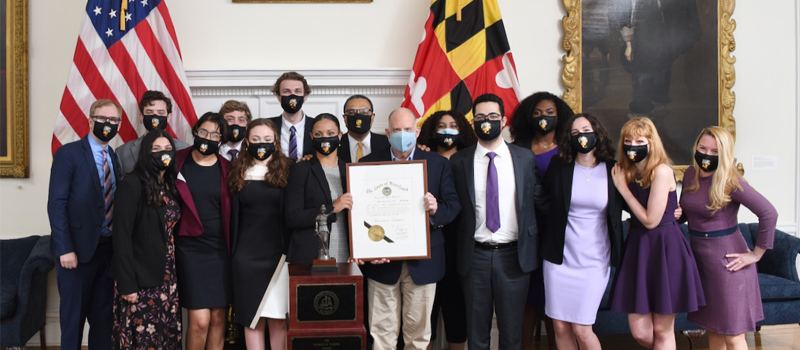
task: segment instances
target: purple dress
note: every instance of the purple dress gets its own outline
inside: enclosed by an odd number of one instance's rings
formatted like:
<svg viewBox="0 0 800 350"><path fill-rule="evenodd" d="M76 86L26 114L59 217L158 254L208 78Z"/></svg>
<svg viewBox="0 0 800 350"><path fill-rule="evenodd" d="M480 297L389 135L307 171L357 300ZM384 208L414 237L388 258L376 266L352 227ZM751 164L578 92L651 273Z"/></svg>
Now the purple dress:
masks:
<svg viewBox="0 0 800 350"><path fill-rule="evenodd" d="M608 204L608 181L605 163L601 162L595 168L586 168L576 164L574 168L570 203L564 243L563 263L559 265L546 260L543 264L546 301L545 314L553 319L584 325L591 325L595 323L597 311L609 280L610 270L610 242L606 217Z"/></svg>
<svg viewBox="0 0 800 350"><path fill-rule="evenodd" d="M634 215L630 220L630 228L620 269L617 272L611 289L610 310L617 312L646 314L644 313L670 314L696 311L701 306L706 305L703 290L694 257L687 241L674 216L674 212L677 208L677 193L673 191L668 194L667 204L659 226L651 230L646 229ZM651 188L644 189L635 182L628 185L634 196L642 206L646 208Z"/></svg>
<svg viewBox="0 0 800 350"><path fill-rule="evenodd" d="M735 272L730 272L724 266L734 260L726 257L727 254L748 252L749 248L738 228L737 221L740 204L744 205L759 217L759 228L756 245L765 249L772 249L777 218L777 212L770 202L740 178L741 191L734 189L730 194L731 200L727 205L714 214L705 207L709 204L709 192L713 177L699 178L699 189L692 193L684 191L681 197L681 205L690 230L701 232L709 232L722 230L734 227L736 231L729 235L718 237L706 237L690 236L691 246L694 253L707 300L707 305L688 315L689 321L707 330L718 334L733 335L755 331L756 322L764 319L759 283L755 263ZM690 166L685 172L684 189L694 182L695 168Z"/></svg>

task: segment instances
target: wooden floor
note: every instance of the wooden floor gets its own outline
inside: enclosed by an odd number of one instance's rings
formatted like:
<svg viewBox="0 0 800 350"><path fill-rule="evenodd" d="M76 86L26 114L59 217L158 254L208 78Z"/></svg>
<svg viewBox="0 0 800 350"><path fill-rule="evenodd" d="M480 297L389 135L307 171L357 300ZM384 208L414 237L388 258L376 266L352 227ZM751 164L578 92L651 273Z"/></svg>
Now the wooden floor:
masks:
<svg viewBox="0 0 800 350"><path fill-rule="evenodd" d="M779 326L764 326L759 333L748 333L746 337L749 349L762 350L800 350L800 325L781 325ZM643 349L633 338L630 334L619 334L615 335L600 335L600 339L603 349L612 350ZM677 350L689 350L690 346L689 342L681 333L676 333L677 345ZM708 336L703 336L697 340L694 349L697 350L709 350ZM542 336L541 341L532 348L526 350L547 350L547 341L546 336ZM54 346L48 346L46 350L58 350L61 348ZM28 347L29 350L34 349L38 349L38 347ZM89 350L84 345L83 350Z"/></svg>
<svg viewBox="0 0 800 350"><path fill-rule="evenodd" d="M747 333L746 337L749 349L762 350L800 350L800 325L793 325L767 326L762 327L761 331L756 333ZM603 335L599 336L601 343L603 349L617 350L618 349L646 349L639 345L630 334L617 334L615 335ZM678 350L690 350L690 345L688 339L678 332L676 336ZM694 350L709 350L708 336L704 335L695 342ZM529 350L547 350L547 343L546 336L542 336L541 341Z"/></svg>

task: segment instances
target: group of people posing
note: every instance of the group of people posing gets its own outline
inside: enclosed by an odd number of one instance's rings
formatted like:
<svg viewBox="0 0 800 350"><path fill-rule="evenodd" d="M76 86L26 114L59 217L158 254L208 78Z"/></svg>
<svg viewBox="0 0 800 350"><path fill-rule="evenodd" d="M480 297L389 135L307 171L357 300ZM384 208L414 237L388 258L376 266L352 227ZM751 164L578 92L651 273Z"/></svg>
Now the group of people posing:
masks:
<svg viewBox="0 0 800 350"><path fill-rule="evenodd" d="M314 228L321 204L329 209L330 255L340 262L356 262L366 278L365 317L373 349L430 349L441 309L450 349L489 349L493 315L497 316L500 349L521 349L526 318L551 318L558 349L601 349L592 326L614 266L609 307L627 315L633 337L646 348L675 349L674 314L688 312L690 321L709 331L711 349L745 349L744 336L763 316L755 264L772 245L778 212L736 172L732 135L722 127L703 128L695 143L695 162L685 173L680 201L671 162L653 123L645 117L631 118L622 128L617 152L604 126L592 114L576 114L557 96L541 91L524 99L509 119L501 99L490 93L475 98L471 121L457 111L439 111L429 115L420 128L413 111L400 107L389 114L385 135L370 132L376 116L370 98L356 94L345 101L343 118L348 130L344 134L338 117L328 113L307 117L301 107L311 91L303 75L288 71L272 87L285 112L273 118L253 119L247 104L228 100L218 112L204 113L193 126L193 144L170 137L171 100L159 91L146 91L139 104L139 118L148 132L114 151L108 144L121 126L122 107L104 98L91 105L88 136L59 148L53 158L48 206L57 271L63 349L80 349L84 321L90 321L89 347L101 349L182 348L181 307L188 310L185 348L222 350L228 306L233 305L236 322L243 325L247 349L285 349L289 289L288 264L310 263L319 250ZM345 164L353 162L426 160L428 190L422 203L430 218L430 259L394 261L385 258L367 262L350 259L348 210L355 205L347 187ZM759 217L758 242L751 252L737 227L738 206L744 205ZM688 220L689 243L678 225ZM507 125L514 143L507 143L501 134ZM623 222L622 210L630 212L630 221ZM623 224L630 230L623 238Z"/></svg>

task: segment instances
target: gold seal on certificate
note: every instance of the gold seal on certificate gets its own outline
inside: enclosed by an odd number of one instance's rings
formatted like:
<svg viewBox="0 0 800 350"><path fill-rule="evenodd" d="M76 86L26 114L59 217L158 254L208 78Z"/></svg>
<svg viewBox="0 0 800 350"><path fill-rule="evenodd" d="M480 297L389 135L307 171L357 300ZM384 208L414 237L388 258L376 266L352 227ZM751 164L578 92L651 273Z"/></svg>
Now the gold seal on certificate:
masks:
<svg viewBox="0 0 800 350"><path fill-rule="evenodd" d="M350 230L351 256L356 259L370 260L388 258L397 260L429 258L429 221L428 214L424 209L424 197L427 190L426 161L399 162L351 163L347 164L348 188L353 198L353 207L349 212L351 223L363 223L363 225L351 225Z"/></svg>

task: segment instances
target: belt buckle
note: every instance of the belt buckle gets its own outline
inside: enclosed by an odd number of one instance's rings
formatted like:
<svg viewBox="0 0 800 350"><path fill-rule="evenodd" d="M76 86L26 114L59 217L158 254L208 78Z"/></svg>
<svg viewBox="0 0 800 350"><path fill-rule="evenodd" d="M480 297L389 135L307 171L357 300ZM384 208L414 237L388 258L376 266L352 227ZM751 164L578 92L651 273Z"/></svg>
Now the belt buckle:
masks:
<svg viewBox="0 0 800 350"><path fill-rule="evenodd" d="M500 243L492 242L486 242L485 244L489 246L487 247L491 250L492 250L496 251L500 249Z"/></svg>

